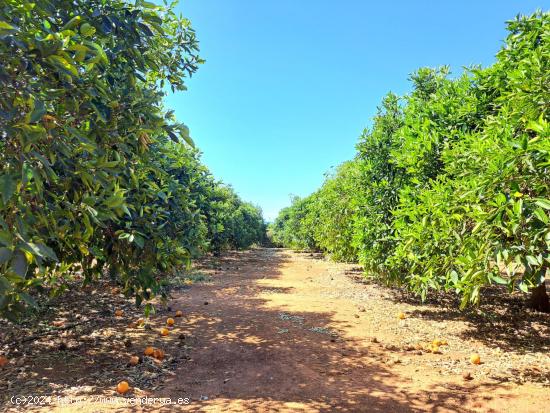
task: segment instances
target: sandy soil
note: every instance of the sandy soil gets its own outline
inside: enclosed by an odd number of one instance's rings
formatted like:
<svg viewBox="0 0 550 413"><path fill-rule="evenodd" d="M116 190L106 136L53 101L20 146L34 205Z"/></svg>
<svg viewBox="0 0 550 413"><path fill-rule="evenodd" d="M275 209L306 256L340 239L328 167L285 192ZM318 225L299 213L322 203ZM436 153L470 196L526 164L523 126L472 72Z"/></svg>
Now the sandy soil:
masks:
<svg viewBox="0 0 550 413"><path fill-rule="evenodd" d="M547 315L527 314L512 320L508 313L464 315L453 308L453 304L429 303L421 305L406 295L364 282L355 266L331 263L313 255L274 249L256 249L206 261L199 270L208 279L175 294L167 310L150 321L159 324L174 309L182 309L185 313L167 339L153 339L167 351L167 368L160 384L137 389L128 396L186 398L190 404L178 406L127 407L90 401L92 395L114 396L112 388L92 387L87 402L34 408L45 411L134 411L261 412L470 412L541 412L548 409L550 368L549 345L550 320ZM139 346L155 333L155 329L125 332ZM448 341L436 355L425 350L434 338ZM468 362L471 352L480 353L482 364L477 366ZM5 408L14 411L30 410L16 407L5 399ZM112 380L121 378L131 367L124 366ZM511 321L516 333L504 331ZM73 397L83 393L74 388L72 393ZM405 319L397 317L403 311Z"/></svg>

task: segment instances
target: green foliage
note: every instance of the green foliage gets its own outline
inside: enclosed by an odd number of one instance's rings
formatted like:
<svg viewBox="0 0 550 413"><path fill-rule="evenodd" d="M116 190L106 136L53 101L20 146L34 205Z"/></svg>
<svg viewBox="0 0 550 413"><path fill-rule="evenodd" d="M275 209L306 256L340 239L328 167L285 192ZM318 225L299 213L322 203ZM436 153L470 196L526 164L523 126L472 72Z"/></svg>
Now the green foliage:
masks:
<svg viewBox="0 0 550 413"><path fill-rule="evenodd" d="M218 185L212 191L208 202L207 219L209 230L210 247L212 251L219 252L228 249L242 249L247 248L254 244L258 244L264 241L266 229L262 216L261 209L249 203L241 201L230 186Z"/></svg>
<svg viewBox="0 0 550 413"><path fill-rule="evenodd" d="M334 260L352 262L357 259L357 250L353 244L354 217L357 213L358 207L356 203L355 189L360 185L360 171L361 161L356 160L346 162L339 166L333 175L327 177L323 186L315 195L315 203L314 207L317 218L313 227L315 243L318 249L329 254Z"/></svg>
<svg viewBox="0 0 550 413"><path fill-rule="evenodd" d="M162 102L166 87L185 91L184 78L193 74L200 63L196 38L189 21L174 14L171 6L159 6L140 0L133 4L120 0L57 0L33 2L24 0L6 0L0 6L0 158L0 313L10 317L35 302L30 293L45 288L53 294L63 289L70 274L80 267L85 282L107 273L124 286L126 294L135 296L138 304L160 292L164 277L172 268L190 263L188 259L217 246L209 239L216 214L238 214L234 211L212 209L211 203L220 187L201 164L186 126L175 121L172 112L164 110ZM255 228L263 225L260 212L247 208L231 227L223 219L217 225L217 232L229 231L234 235L230 246L247 247L260 232L248 233L240 227L254 221ZM234 197L227 195L235 209Z"/></svg>
<svg viewBox="0 0 550 413"><path fill-rule="evenodd" d="M272 242L276 245L283 246L299 250L310 250L323 251L331 255L334 259L344 261L355 261L357 252L351 242L353 234L353 219L356 209L354 202L354 189L358 183L359 176L358 161L351 161L345 163L338 168L333 175L327 176L324 184L320 190L306 198L293 197L291 206L282 210L274 223L269 226L269 232Z"/></svg>
<svg viewBox="0 0 550 413"><path fill-rule="evenodd" d="M400 247L390 262L394 270L405 276L411 287L424 296L429 288L453 289L463 296L463 306L478 302L481 287L491 283L508 284L511 289L517 284L524 291L541 283L548 267L550 234L548 223L548 211L543 208L549 197L549 159L548 111L550 96L548 90L549 78L549 17L548 13L518 19L509 23L510 34L506 47L499 52L496 64L485 70L474 69L468 85L461 86L452 119L452 127L446 126L452 138L439 151L442 166L437 175L425 180L420 190L407 188L401 195L401 205L395 210L397 237ZM461 79L452 82L460 85Z"/></svg>
<svg viewBox="0 0 550 413"><path fill-rule="evenodd" d="M315 201L315 194L305 198L293 197L291 206L287 208L282 209L276 220L270 225L269 232L271 236L271 240L275 245L287 247L299 250L317 250L317 245L314 235L314 230L316 219L313 206Z"/></svg>
<svg viewBox="0 0 550 413"><path fill-rule="evenodd" d="M386 258L393 252L395 245L392 228L393 216L392 211L398 203L400 189L403 185L405 171L394 162L393 155L397 146L397 133L403 125L403 112L400 106L398 97L390 93L383 101L374 120L372 131L364 131L357 146L358 158L363 161L360 181L360 185L355 192L359 208L354 220L354 232L353 243L358 252L359 260L369 272L387 275L388 273L385 263Z"/></svg>
<svg viewBox="0 0 550 413"><path fill-rule="evenodd" d="M473 68L458 78L449 78L448 69L421 69L411 76L414 91L403 99L391 94L385 98L370 130L364 132L358 144L352 181L329 179L313 196L315 201L308 214L318 217L314 224L315 246L327 252L346 251L331 234L334 229L341 235L340 240L352 248L349 254L332 254L335 259L348 259L355 254L370 275L389 283L404 284L425 298L430 289L454 290L462 296L462 306L478 303L482 287L493 283L506 284L512 290L516 287L525 292L541 284L550 265L550 131L549 127L550 85L550 13L538 12L531 16L521 17L508 23L509 34L505 47L498 52L496 63L487 69ZM309 229L303 222L294 222L287 227L283 226L280 244L291 246L292 233L285 233L299 227L301 234ZM275 224L287 217L295 217L294 205L282 212ZM326 213L329 206L334 206L333 213Z"/></svg>

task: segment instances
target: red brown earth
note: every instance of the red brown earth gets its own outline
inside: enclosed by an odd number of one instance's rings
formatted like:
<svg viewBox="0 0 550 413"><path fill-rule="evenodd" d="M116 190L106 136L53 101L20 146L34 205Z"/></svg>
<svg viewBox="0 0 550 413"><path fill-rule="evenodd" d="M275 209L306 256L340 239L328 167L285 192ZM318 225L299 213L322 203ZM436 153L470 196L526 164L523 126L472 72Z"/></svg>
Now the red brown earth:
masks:
<svg viewBox="0 0 550 413"><path fill-rule="evenodd" d="M121 298L112 306L125 308L123 317L90 317L89 330L75 334L68 329L67 342L76 341L74 351L56 347L40 352L32 351L41 341L36 340L17 357L10 356L10 366L0 370L0 385L4 406L11 411L18 411L7 397L16 394L50 394L89 398L86 402L63 405L34 406L35 411L135 411L266 412L470 412L540 412L548 410L550 378L550 320L549 315L525 312L518 297L465 313L456 310L453 299L443 296L423 305L406 294L365 282L356 266L332 263L313 255L277 249L256 249L204 260L194 271L205 276L206 280L174 293L168 309L160 310L150 321L151 329L128 327L140 314ZM119 402L126 400L112 391L119 380L127 379L134 390L126 397L149 397L189 398L188 405L126 407L122 404L92 402L93 396L115 397ZM155 345L165 350L167 357L161 363L147 358L136 367L126 365L130 354L141 354L146 345ZM158 337L157 331L177 308L183 310L185 317L176 319L176 325L167 338ZM432 341L437 339L449 342L436 354L425 351ZM38 384L28 385L29 379L19 378L21 366ZM480 354L482 365L473 365L468 360L473 352ZM82 340L99 332L101 340ZM14 340L4 329L2 340ZM113 339L103 340L104 332L111 333ZM124 344L128 339L133 343L128 349ZM406 315L402 321L397 315L402 312ZM27 406L19 411L32 410Z"/></svg>

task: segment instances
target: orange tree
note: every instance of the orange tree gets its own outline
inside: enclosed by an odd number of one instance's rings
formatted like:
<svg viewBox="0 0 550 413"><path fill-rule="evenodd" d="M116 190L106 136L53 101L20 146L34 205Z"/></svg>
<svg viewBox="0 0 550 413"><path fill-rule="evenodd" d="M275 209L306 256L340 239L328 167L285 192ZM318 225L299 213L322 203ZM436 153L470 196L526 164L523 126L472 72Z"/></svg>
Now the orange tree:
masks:
<svg viewBox="0 0 550 413"><path fill-rule="evenodd" d="M189 254L167 228L175 224L170 220L170 179L159 167L157 159L166 141L183 139L191 143L185 126L174 121L170 113L163 110L162 101L164 86L184 90L183 78L193 73L200 62L195 35L187 20L177 18L171 9L138 0L134 6L123 1L81 0L26 1L8 0L0 7L1 106L0 177L0 267L0 309L8 316L22 309L22 303L35 304L28 292L32 287L63 285L62 278L69 264L81 263L86 280L108 268L123 283L127 290L141 299L158 288L154 271L184 262Z"/></svg>
<svg viewBox="0 0 550 413"><path fill-rule="evenodd" d="M486 69L472 68L458 78L449 78L447 68L435 69L423 68L412 74L413 91L402 99L390 94L385 98L370 130L364 132L358 144L353 184L342 182L334 188L334 180L327 180L322 188L308 198L316 200L307 204L294 203L281 212L271 229L274 240L285 246L296 247L296 240L304 240L303 234L313 233L313 246L331 253L334 258L347 259L354 254L369 275L388 283L405 285L423 298L432 290L454 291L460 295L462 307L479 302L483 288L492 284L500 284L532 294L531 306L538 310L550 312L550 305L544 283L550 266L550 136L549 121L550 95L550 13L538 12L530 16L521 16L508 23L509 35L494 64ZM334 251L351 253L340 258ZM331 229L337 229L336 236L331 236Z"/></svg>
<svg viewBox="0 0 550 413"><path fill-rule="evenodd" d="M462 306L478 302L483 287L495 283L532 293L531 306L538 310L550 312L550 307L544 284L550 261L550 199L550 131L548 121L550 102L550 14L540 12L530 16L520 17L508 23L509 34L505 46L497 55L497 63L486 69L473 69L471 75L450 82L433 93L431 98L419 108L400 134L399 147L395 152L395 162L408 170L410 179L406 189L401 191L400 204L394 211L394 231L397 248L386 264L412 288L424 296L429 288L454 290L462 295ZM433 175L425 173L423 166L440 165ZM429 119L423 135L419 126Z"/></svg>
<svg viewBox="0 0 550 413"><path fill-rule="evenodd" d="M273 244L298 250L319 250L319 245L315 238L315 229L317 221L317 210L315 206L316 198L317 194L315 193L305 198L293 196L291 206L282 209L274 222L269 225L269 233Z"/></svg>
<svg viewBox="0 0 550 413"><path fill-rule="evenodd" d="M160 6L140 0L133 4L120 0L55 0L45 1L7 0L0 5L0 232L0 314L12 318L28 305L35 305L34 292L43 290L55 293L64 289L71 274L81 274L85 282L107 273L140 302L161 291L162 275L209 248L208 209L216 185L207 170L201 165L186 127L174 119L172 112L163 109L162 100L166 89L185 90L184 79L194 73L201 62L195 33L186 19L177 17L170 6Z"/></svg>

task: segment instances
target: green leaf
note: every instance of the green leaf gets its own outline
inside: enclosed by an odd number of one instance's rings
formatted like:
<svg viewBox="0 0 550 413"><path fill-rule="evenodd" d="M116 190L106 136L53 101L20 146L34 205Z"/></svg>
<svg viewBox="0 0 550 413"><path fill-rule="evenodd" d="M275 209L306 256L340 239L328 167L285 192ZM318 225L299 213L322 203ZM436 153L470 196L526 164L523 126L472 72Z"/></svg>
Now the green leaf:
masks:
<svg viewBox="0 0 550 413"><path fill-rule="evenodd" d="M7 263L11 258L13 253L12 252L9 248L1 247L0 250L0 265Z"/></svg>
<svg viewBox="0 0 550 413"><path fill-rule="evenodd" d="M526 127L526 129L534 131L538 133L543 133L545 129L545 126L543 122L542 113L541 115L541 119L540 117L539 122L533 120L529 121Z"/></svg>
<svg viewBox="0 0 550 413"><path fill-rule="evenodd" d="M4 276L0 274L0 296L2 296L4 292L10 289L11 289L11 284Z"/></svg>
<svg viewBox="0 0 550 413"><path fill-rule="evenodd" d="M71 76L77 77L79 76L77 68L70 63L64 58L62 56L56 55L51 55L46 58L47 61L51 64L61 69L68 74L73 75Z"/></svg>
<svg viewBox="0 0 550 413"><path fill-rule="evenodd" d="M45 103L40 100L35 100L34 103L34 108L30 116L30 122L33 123L40 121L42 118L46 113L47 112L44 104Z"/></svg>
<svg viewBox="0 0 550 413"><path fill-rule="evenodd" d="M4 204L8 202L13 195L16 189L17 180L11 175L6 174L4 175L0 175L0 189L2 197Z"/></svg>
<svg viewBox="0 0 550 413"><path fill-rule="evenodd" d="M140 22L141 23L138 23L139 26L146 35L150 37L155 35L154 34L154 33L149 26L145 24Z"/></svg>
<svg viewBox="0 0 550 413"><path fill-rule="evenodd" d="M546 224L550 223L549 222L549 218L542 208L538 208L534 211L534 215L541 221Z"/></svg>
<svg viewBox="0 0 550 413"><path fill-rule="evenodd" d="M459 278L458 273L454 270L452 270L450 274L451 276L451 281L452 281L454 285L458 284Z"/></svg>
<svg viewBox="0 0 550 413"><path fill-rule="evenodd" d="M98 103L90 102L90 103L94 109L99 119L101 119L105 124L109 121L111 114L111 112L109 108L102 104Z"/></svg>
<svg viewBox="0 0 550 413"><path fill-rule="evenodd" d="M28 268L28 263L26 257L24 253L20 251L19 251L17 252L16 252L14 257L12 261L11 267L14 273L23 278L25 278Z"/></svg>
<svg viewBox="0 0 550 413"><path fill-rule="evenodd" d="M133 242L141 248L145 247L144 246L145 241L144 238L138 235L137 234L134 238Z"/></svg>
<svg viewBox="0 0 550 413"><path fill-rule="evenodd" d="M114 195L105 200L104 203L107 207L112 208L117 208L123 205L125 198L120 196Z"/></svg>
<svg viewBox="0 0 550 413"><path fill-rule="evenodd" d="M537 258L530 255L529 255L525 257L527 261L530 265L537 266L541 264Z"/></svg>
<svg viewBox="0 0 550 413"><path fill-rule="evenodd" d="M28 294L24 292L20 292L19 294L20 298L30 306L34 308L38 307L37 306L37 304L34 298Z"/></svg>
<svg viewBox="0 0 550 413"><path fill-rule="evenodd" d="M41 256L44 257L49 258L54 261L58 262L58 259L55 253L51 248L46 245L42 243L36 243L35 246L38 250L39 251Z"/></svg>
<svg viewBox="0 0 550 413"><path fill-rule="evenodd" d="M16 30L14 26L11 25L4 21L1 21L0 19L0 35L2 35L10 33Z"/></svg>
<svg viewBox="0 0 550 413"><path fill-rule="evenodd" d="M508 284L508 280L505 279L499 276L492 276L491 279L495 282L499 284L505 285Z"/></svg>
<svg viewBox="0 0 550 413"><path fill-rule="evenodd" d="M13 241L13 237L12 237L11 233L6 230L0 230L0 243L1 243L6 246L11 246Z"/></svg>
<svg viewBox="0 0 550 413"><path fill-rule="evenodd" d="M86 56L89 50L86 46L79 44L74 44L76 45L72 45L69 49L76 52L75 53L74 60L78 62L83 62L86 58Z"/></svg>
<svg viewBox="0 0 550 413"><path fill-rule="evenodd" d="M60 31L69 30L79 25L80 24L82 19L81 16L77 15L71 19L63 26L62 27Z"/></svg>
<svg viewBox="0 0 550 413"><path fill-rule="evenodd" d="M550 200L541 198L535 198L535 204L538 206L547 210L550 210Z"/></svg>
<svg viewBox="0 0 550 413"><path fill-rule="evenodd" d="M95 27L94 27L88 23L85 23L80 26L80 32L82 36L86 37L90 37L94 35L96 31Z"/></svg>
<svg viewBox="0 0 550 413"><path fill-rule="evenodd" d="M151 2L146 1L144 0L140 0L137 4L138 6L142 6L149 9L158 9L159 7L159 6Z"/></svg>
<svg viewBox="0 0 550 413"><path fill-rule="evenodd" d="M195 146L194 142L190 136L190 132L188 127L187 126L182 124L181 126L180 124L179 130L182 137L187 144L193 148L195 147Z"/></svg>

